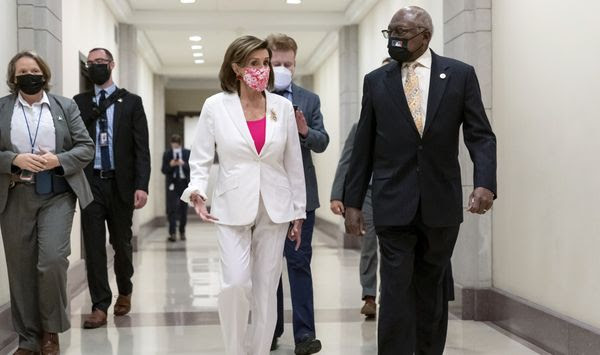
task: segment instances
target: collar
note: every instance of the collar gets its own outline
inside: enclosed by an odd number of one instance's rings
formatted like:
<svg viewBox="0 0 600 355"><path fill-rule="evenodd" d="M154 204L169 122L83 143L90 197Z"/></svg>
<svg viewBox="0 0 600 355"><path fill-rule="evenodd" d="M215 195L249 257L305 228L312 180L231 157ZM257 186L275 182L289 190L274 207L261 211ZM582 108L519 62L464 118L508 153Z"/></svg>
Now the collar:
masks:
<svg viewBox="0 0 600 355"><path fill-rule="evenodd" d="M20 92L19 92L17 101L16 99L15 102L15 106L16 108L19 104L19 103L23 105L23 106L30 107L30 108L36 105L39 105L46 104L50 107L50 103L49 98L46 92L44 90L42 98L40 101L36 102L32 105L29 104L22 96Z"/></svg>
<svg viewBox="0 0 600 355"><path fill-rule="evenodd" d="M415 62L419 64L419 65L428 69L431 69L432 65L432 56L431 51L432 50L428 49L419 57L414 61L413 62L409 62L403 63L402 68L408 67L411 64Z"/></svg>
<svg viewBox="0 0 600 355"><path fill-rule="evenodd" d="M95 96L99 96L100 95L100 91L103 90L106 92L106 97L110 96L113 92L117 90L116 84L113 83L112 85L104 89L97 85L94 85Z"/></svg>

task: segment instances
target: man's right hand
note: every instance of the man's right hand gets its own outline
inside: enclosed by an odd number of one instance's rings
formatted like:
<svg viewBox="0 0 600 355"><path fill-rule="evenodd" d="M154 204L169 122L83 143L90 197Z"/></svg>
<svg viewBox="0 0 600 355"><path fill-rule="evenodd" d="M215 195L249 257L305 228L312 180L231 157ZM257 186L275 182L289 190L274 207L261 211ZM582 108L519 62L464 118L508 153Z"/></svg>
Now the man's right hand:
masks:
<svg viewBox="0 0 600 355"><path fill-rule="evenodd" d="M362 236L366 234L363 215L361 210L356 208L351 207L347 207L345 213L345 221L346 233L351 235L358 236Z"/></svg>
<svg viewBox="0 0 600 355"><path fill-rule="evenodd" d="M27 153L23 153L17 155L13 161L12 164L22 169L23 170L27 170L36 173L40 172L46 169L47 160L41 156L35 154Z"/></svg>
<svg viewBox="0 0 600 355"><path fill-rule="evenodd" d="M170 164L171 167L175 167L179 165L177 160L172 159L169 164Z"/></svg>
<svg viewBox="0 0 600 355"><path fill-rule="evenodd" d="M333 213L340 216L344 214L345 210L343 202L338 200L332 200L330 203L330 208Z"/></svg>

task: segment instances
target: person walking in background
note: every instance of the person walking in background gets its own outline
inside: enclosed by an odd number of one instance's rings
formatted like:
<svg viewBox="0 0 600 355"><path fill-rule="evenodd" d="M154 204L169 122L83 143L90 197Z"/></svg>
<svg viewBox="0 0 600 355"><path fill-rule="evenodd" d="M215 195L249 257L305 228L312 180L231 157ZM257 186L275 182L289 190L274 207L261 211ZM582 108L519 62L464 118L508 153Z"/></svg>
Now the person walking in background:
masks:
<svg viewBox="0 0 600 355"><path fill-rule="evenodd" d="M412 6L400 9L392 18L383 34L388 41L389 54L396 61L365 75L361 115L356 131L355 146L346 178L344 198L346 231L354 235L364 235L364 224L361 210L369 184L372 178L373 222L379 239L381 258L381 293L378 329L378 353L382 355L443 354L447 332L448 314L444 309L446 287L443 282L463 219L461 173L458 159L459 131L462 126L465 143L474 164L474 189L469 198L468 212L484 214L492 207L496 190L496 139L485 113L474 67L456 60L439 56L428 48L433 32L431 16L421 8Z"/></svg>
<svg viewBox="0 0 600 355"><path fill-rule="evenodd" d="M321 343L316 337L314 314L312 273L311 269L312 249L312 238L315 220L315 210L319 207L318 190L315 170L312 159L312 152L321 153L328 147L329 137L323 125L323 119L320 109L320 100L317 95L293 83L296 64L297 45L294 39L284 34L273 34L266 39L273 54L272 63L275 76L274 93L284 97L291 101L295 108L295 120L297 125L302 151L302 156L306 186L306 218L302 232L303 242L299 250L295 250L293 241L287 241L284 250L284 254L287 262L293 313L293 326L296 354L305 355L316 353L321 350ZM283 292L282 283L280 278L277 297L278 303L277 307L278 313L277 324L271 348L276 350L278 338L283 334Z"/></svg>
<svg viewBox="0 0 600 355"><path fill-rule="evenodd" d="M183 192L188 185L190 180L190 169L189 164L190 150L186 149L182 147L182 140L180 135L174 134L170 138L171 149L167 150L163 155L161 172L166 176L166 207L169 226L169 235L168 239L171 243L176 241L176 236L177 222L179 222L179 226L180 240L186 241L186 229L188 204L180 199Z"/></svg>
<svg viewBox="0 0 600 355"><path fill-rule="evenodd" d="M219 76L223 92L206 99L197 126L190 157L190 182L181 199L191 203L202 220L216 223L221 262L221 291L218 298L219 316L227 354L234 355L265 355L269 352L276 321L276 291L282 268L284 243L287 235L297 251L301 244L302 223L306 217L306 195L300 143L293 107L290 101L268 92L273 82L273 70L271 66L271 54L267 42L252 36L243 36L233 41L226 51ZM210 170L216 152L219 158L219 170L211 205L211 215L207 211L205 200ZM250 310L252 315L250 327L248 321Z"/></svg>
<svg viewBox="0 0 600 355"><path fill-rule="evenodd" d="M95 159L84 169L94 195L94 200L82 213L82 228L88 284L92 301L92 313L84 320L84 328L95 328L105 325L107 320L107 312L112 300L107 268L106 241L106 222L110 234L109 240L115 252L114 267L119 294L114 307L114 315L119 316L125 315L131 311L131 297L133 289L131 278L133 274L132 225L133 211L145 206L147 199L150 170L149 142L147 121L141 98L127 90L117 88L112 79L112 71L116 67L112 54L105 48L94 48L89 52L86 65L91 79L94 83L94 90L74 96L89 133L96 143Z"/></svg>
<svg viewBox="0 0 600 355"><path fill-rule="evenodd" d="M59 334L70 329L67 289L67 273L70 251L70 237L77 197L82 210L94 199L82 169L93 159L94 145L81 119L77 106L73 100L48 93L50 87L51 71L45 61L34 52L24 51L14 56L8 66L7 83L11 94L0 99L0 224L6 259L10 291L12 322L18 337L17 355L30 355L34 354L55 355L60 353Z"/></svg>

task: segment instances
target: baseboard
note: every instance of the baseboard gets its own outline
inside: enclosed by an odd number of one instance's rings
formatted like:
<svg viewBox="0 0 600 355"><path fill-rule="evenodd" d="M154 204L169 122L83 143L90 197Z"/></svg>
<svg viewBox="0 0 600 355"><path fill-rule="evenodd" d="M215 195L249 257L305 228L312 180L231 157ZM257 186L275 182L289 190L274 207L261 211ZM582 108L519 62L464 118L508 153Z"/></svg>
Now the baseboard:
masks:
<svg viewBox="0 0 600 355"><path fill-rule="evenodd" d="M457 298L460 308L457 307L453 310L459 310L460 314L454 314L465 320L485 321L490 322L511 333L552 354L561 355L573 354L584 355L597 355L600 351L600 330L576 320L557 313L549 309L533 303L524 299L495 288L465 288L457 285L456 289Z"/></svg>
<svg viewBox="0 0 600 355"><path fill-rule="evenodd" d="M342 247L345 249L351 249L360 250L362 241L361 237L352 236L345 233L343 231L339 224L326 220L320 217L316 216L315 219L315 228L317 228L324 232L327 236L333 238L338 244L338 236L343 233L343 238Z"/></svg>
<svg viewBox="0 0 600 355"><path fill-rule="evenodd" d="M11 315L10 304L8 303L0 306L0 354L12 352L18 341L18 337L13 328ZM73 299L87 288L87 282L85 261L81 259L71 263L67 275L67 294L69 295L69 299Z"/></svg>

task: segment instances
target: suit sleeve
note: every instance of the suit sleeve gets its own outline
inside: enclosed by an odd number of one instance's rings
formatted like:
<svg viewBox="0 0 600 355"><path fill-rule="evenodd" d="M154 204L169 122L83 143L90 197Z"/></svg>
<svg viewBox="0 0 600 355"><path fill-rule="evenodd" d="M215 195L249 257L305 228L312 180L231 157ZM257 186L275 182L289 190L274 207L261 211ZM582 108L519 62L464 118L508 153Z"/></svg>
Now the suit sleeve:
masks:
<svg viewBox="0 0 600 355"><path fill-rule="evenodd" d="M292 105L290 104L285 107L287 111L284 116L288 119L287 126L287 133L285 150L284 155L284 167L286 171L288 179L291 185L295 219L306 219L306 190L304 170L298 130Z"/></svg>
<svg viewBox="0 0 600 355"><path fill-rule="evenodd" d="M148 193L148 188L151 168L149 146L149 137L147 120L141 98L137 96L133 110L133 120L132 125L134 145L135 163L135 169L136 173L135 180L135 190L142 190Z"/></svg>
<svg viewBox="0 0 600 355"><path fill-rule="evenodd" d="M464 141L474 165L474 174L473 179L475 188L479 187L483 187L493 192L495 197L497 192L496 177L496 139L489 121L486 115L481 96L479 84L473 67L469 67L469 71L465 86L464 116L463 129Z"/></svg>
<svg viewBox="0 0 600 355"><path fill-rule="evenodd" d="M210 175L210 171L215 155L215 142L214 119L211 109L211 101L207 100L201 112L196 128L189 160L190 170L190 183L181 196L181 200L189 204L192 193L197 193L205 199L207 198L207 187Z"/></svg>
<svg viewBox="0 0 600 355"><path fill-rule="evenodd" d="M323 117L320 108L320 101L319 97L315 95L314 102L312 106L313 110L309 113L311 118L309 122L308 132L306 137L299 136L302 147L309 149L317 153L321 153L327 148L329 141L329 136L325 129L323 122Z"/></svg>
<svg viewBox="0 0 600 355"><path fill-rule="evenodd" d="M162 162L161 172L166 175L172 175L174 171L174 167L171 167L170 165L170 161L169 156L168 156L170 151L167 151L163 153L163 157Z"/></svg>
<svg viewBox="0 0 600 355"><path fill-rule="evenodd" d="M95 153L95 146L83 122L77 105L73 100L69 100L65 113L69 121L68 125L72 142L72 149L56 154L60 164L55 170L57 174L66 176L74 174L80 171L88 165L93 160Z"/></svg>
<svg viewBox="0 0 600 355"><path fill-rule="evenodd" d="M340 159L336 170L335 177L333 182L331 194L330 201L336 200L339 201L343 201L344 193L344 187L352 153L353 150L357 124L354 124L351 129L344 144Z"/></svg>
<svg viewBox="0 0 600 355"><path fill-rule="evenodd" d="M371 94L369 86L369 78L367 75L364 80L363 89L362 105L360 119L357 126L354 145L362 147L359 149L354 149L350 161L349 169L346 178L344 197L344 206L361 209L362 207L372 173L373 167L373 158L376 128L376 123Z"/></svg>

